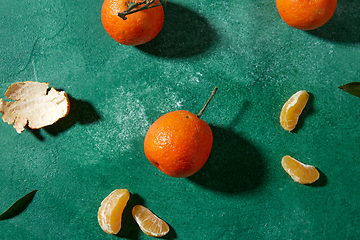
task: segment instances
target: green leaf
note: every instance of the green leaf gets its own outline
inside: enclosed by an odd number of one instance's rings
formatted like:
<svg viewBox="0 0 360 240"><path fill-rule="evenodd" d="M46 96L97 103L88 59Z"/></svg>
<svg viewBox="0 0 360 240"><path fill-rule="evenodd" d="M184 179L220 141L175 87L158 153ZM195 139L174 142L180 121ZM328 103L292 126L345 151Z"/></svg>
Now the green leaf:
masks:
<svg viewBox="0 0 360 240"><path fill-rule="evenodd" d="M360 82L350 82L352 83L348 83L344 85L337 87L340 89L346 92L355 96L360 97Z"/></svg>
<svg viewBox="0 0 360 240"><path fill-rule="evenodd" d="M3 213L0 216L0 221L3 220L5 220L16 216L26 209L34 197L34 196L37 191L38 190L33 190L33 191L27 194L18 200Z"/></svg>

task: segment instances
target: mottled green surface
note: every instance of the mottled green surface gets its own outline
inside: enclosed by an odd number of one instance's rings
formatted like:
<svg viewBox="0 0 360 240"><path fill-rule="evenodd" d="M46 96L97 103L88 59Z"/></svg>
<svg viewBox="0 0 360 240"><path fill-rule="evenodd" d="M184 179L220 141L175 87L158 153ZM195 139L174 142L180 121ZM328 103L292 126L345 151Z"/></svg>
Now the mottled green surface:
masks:
<svg viewBox="0 0 360 240"><path fill-rule="evenodd" d="M170 0L166 6L164 27L156 39L140 47L121 46L109 37L103 28L100 19L101 1L29 0L3 0L0 4L0 57L0 92L2 97L10 83L25 81L49 82L51 87L64 90L71 96L71 110L68 116L52 126L37 130L27 129L19 135L9 124L0 122L1 143L0 177L0 212L4 211L19 198L34 189L39 190L25 212L11 219L0 222L0 239L92 239L119 239L103 232L97 222L97 211L103 198L116 188L126 188L133 194L124 215L120 239L152 239L139 230L131 216L131 205L143 204L171 225L171 231L166 238L183 240L214 239L337 239L358 239L360 235L360 149L360 99L338 89L341 84L360 80L360 2L356 0L339 1L335 14L327 24L316 30L305 32L291 28L282 21L276 9L275 0L193 1ZM172 110L183 109L198 113L216 84L220 88L202 118L210 124L214 135L214 144L210 158L201 171L187 179L177 179L166 176L148 162L143 152L143 140L149 126L161 115ZM279 123L279 116L283 103L297 90L308 90L310 99L294 132L290 133L282 129ZM282 168L280 162L283 155L290 155L303 162L316 166L322 173L320 180L312 186L304 186L293 181Z"/></svg>

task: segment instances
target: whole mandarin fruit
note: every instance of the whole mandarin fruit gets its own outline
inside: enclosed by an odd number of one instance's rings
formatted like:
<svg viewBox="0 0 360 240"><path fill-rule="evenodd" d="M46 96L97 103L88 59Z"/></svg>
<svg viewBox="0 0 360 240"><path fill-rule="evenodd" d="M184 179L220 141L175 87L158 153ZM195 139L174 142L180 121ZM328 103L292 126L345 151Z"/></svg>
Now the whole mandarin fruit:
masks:
<svg viewBox="0 0 360 240"><path fill-rule="evenodd" d="M170 176L180 178L192 175L201 169L207 160L211 151L213 139L212 132L208 124L204 121L200 119L194 114L188 111L182 110L170 112L157 119L151 126L145 137L144 147L146 156L150 162L164 173Z"/></svg>
<svg viewBox="0 0 360 240"><path fill-rule="evenodd" d="M127 15L125 20L117 15L120 13L129 9L129 3L138 3L143 1L141 0L105 0L103 3L101 13L101 18L103 26L108 34L116 41L123 45L134 46L143 44L155 38L162 28L164 20L164 13L162 5L140 11ZM160 0L155 0L155 4L160 4ZM135 10L139 8L138 6Z"/></svg>
<svg viewBox="0 0 360 240"><path fill-rule="evenodd" d="M218 88L215 88L212 95L205 106L199 114L197 115L185 110L180 110L167 113L162 116L151 125L145 137L144 146L145 154L148 160L157 168L167 175L178 178L188 177L199 171L205 164L210 154L212 148L213 138L211 129L207 123L199 118Z"/></svg>
<svg viewBox="0 0 360 240"><path fill-rule="evenodd" d="M322 26L330 20L334 13L337 5L337 0L276 0L276 5L279 13L284 22L290 26L297 29L304 30L312 30L318 28Z"/></svg>

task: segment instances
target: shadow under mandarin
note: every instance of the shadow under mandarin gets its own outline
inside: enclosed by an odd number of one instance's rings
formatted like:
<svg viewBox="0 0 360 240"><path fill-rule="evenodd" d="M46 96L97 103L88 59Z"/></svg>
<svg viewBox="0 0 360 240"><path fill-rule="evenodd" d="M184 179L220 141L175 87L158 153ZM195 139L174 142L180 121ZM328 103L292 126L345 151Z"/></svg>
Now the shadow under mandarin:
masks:
<svg viewBox="0 0 360 240"><path fill-rule="evenodd" d="M164 24L159 34L151 41L142 45L136 46L136 48L142 51L155 56L167 58L185 58L194 56L206 52L213 44L217 42L218 35L214 29L205 18L201 16L196 12L175 3L168 2L163 5L164 11Z"/></svg>
<svg viewBox="0 0 360 240"><path fill-rule="evenodd" d="M327 40L332 41L343 43L349 43L351 44L360 42L360 1L343 0L345 1L337 1L337 7L331 19L324 25L314 30L308 31L308 33L313 35Z"/></svg>
<svg viewBox="0 0 360 240"><path fill-rule="evenodd" d="M208 160L201 170L187 179L189 179L194 182L212 190L233 194L247 192L258 187L262 184L266 173L263 160L258 150L250 142L231 130L214 126L211 126L214 140L212 151Z"/></svg>

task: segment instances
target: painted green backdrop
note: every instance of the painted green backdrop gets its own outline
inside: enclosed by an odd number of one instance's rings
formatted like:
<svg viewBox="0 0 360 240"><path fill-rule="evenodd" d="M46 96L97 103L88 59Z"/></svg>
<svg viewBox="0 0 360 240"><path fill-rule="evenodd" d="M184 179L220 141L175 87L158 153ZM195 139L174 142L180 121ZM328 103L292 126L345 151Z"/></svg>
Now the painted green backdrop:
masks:
<svg viewBox="0 0 360 240"><path fill-rule="evenodd" d="M165 239L193 240L204 239L335 239L358 239L360 234L360 125L360 99L338 89L339 85L360 80L360 2L356 0L340 0L333 18L321 28L306 32L291 28L282 21L276 9L275 0L255 0L211 1L171 0L164 6L165 20L162 32L152 41L140 47L121 46L109 37L100 21L101 1L89 0L72 1L62 0L3 0L0 4L0 98L11 83L23 81L49 82L51 87L65 91L70 95L71 109L69 115L55 124L40 130L27 130L19 135L9 124L0 122L1 151L0 168L0 212L5 211L15 200L35 189L39 190L26 210L14 218L0 222L0 239L152 239L139 230L131 215L131 205L143 204L170 224L171 230ZM198 113L216 85L220 88L202 117L213 129L214 143L210 158L202 170L189 178L177 179L166 176L148 162L143 152L143 140L149 126L165 112L182 109ZM127 188L132 194L123 217L123 227L117 237L103 233L97 222L97 211L103 198L116 188ZM282 129L279 123L279 116L283 103L297 90L307 90L311 97L294 132L290 133ZM310 186L300 185L292 180L281 167L280 160L285 155L290 155L305 163L316 166L321 172L321 180Z"/></svg>

